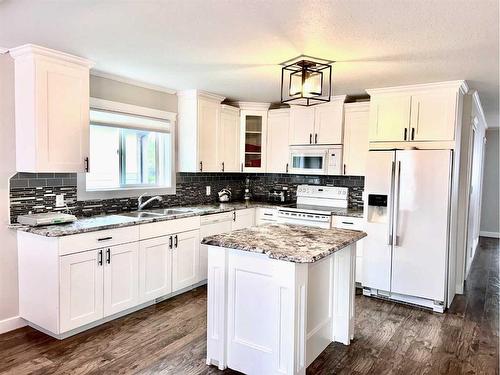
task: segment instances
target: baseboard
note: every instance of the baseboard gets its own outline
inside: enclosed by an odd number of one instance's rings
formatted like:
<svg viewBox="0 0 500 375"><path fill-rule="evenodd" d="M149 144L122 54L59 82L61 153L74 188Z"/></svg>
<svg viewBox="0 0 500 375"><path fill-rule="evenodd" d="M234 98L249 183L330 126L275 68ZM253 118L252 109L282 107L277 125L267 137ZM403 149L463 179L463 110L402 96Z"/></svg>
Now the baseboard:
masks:
<svg viewBox="0 0 500 375"><path fill-rule="evenodd" d="M484 231L480 231L480 236L494 238L500 238L500 232L494 232Z"/></svg>
<svg viewBox="0 0 500 375"><path fill-rule="evenodd" d="M23 327L27 325L27 324L25 320L18 316L14 316L16 317L7 318L9 319L0 320L0 334L1 334Z"/></svg>

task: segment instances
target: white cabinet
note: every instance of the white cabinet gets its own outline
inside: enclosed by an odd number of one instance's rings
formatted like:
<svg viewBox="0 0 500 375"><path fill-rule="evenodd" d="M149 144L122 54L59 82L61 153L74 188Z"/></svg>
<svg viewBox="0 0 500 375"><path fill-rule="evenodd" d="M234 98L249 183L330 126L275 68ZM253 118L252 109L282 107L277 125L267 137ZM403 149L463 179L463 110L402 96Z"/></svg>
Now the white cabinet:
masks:
<svg viewBox="0 0 500 375"><path fill-rule="evenodd" d="M216 172L221 171L221 167L218 162L217 153L218 138L217 133L219 128L221 107L220 103L224 100L224 97L197 90L185 90L178 93L178 123L177 132L178 154L178 170L181 172Z"/></svg>
<svg viewBox="0 0 500 375"><path fill-rule="evenodd" d="M266 172L267 144L267 124L269 103L239 102L241 127L240 144L241 163L240 172Z"/></svg>
<svg viewBox="0 0 500 375"><path fill-rule="evenodd" d="M221 108L220 121L217 133L217 154L218 164L221 172L236 172L240 171L240 128L239 109L237 108L226 105L222 105Z"/></svg>
<svg viewBox="0 0 500 375"><path fill-rule="evenodd" d="M465 81L452 81L427 84L367 90L371 97L369 128L369 142L447 142L455 140L456 119L459 115L458 110L458 101L459 95L466 93L468 89Z"/></svg>
<svg viewBox="0 0 500 375"><path fill-rule="evenodd" d="M336 96L331 98L331 102L308 107L292 106L290 110L290 144L295 145L320 144L342 144L343 104L346 96Z"/></svg>
<svg viewBox="0 0 500 375"><path fill-rule="evenodd" d="M256 217L255 221L257 226L262 225L275 223L277 222L278 214L278 209L276 208L265 208L260 207L256 208Z"/></svg>
<svg viewBox="0 0 500 375"><path fill-rule="evenodd" d="M288 173L289 147L289 135L290 113L290 109L278 109L268 111L267 144L267 173Z"/></svg>
<svg viewBox="0 0 500 375"><path fill-rule="evenodd" d="M168 294L172 292L172 260L171 251L172 253L173 240L171 236L163 236L159 237L140 241L139 260L140 269L139 270L139 297L141 303L154 300L160 297Z"/></svg>
<svg viewBox="0 0 500 375"><path fill-rule="evenodd" d="M173 235L172 268L172 291L175 292L184 288L191 286L199 281L199 244L200 246L199 230L185 232Z"/></svg>
<svg viewBox="0 0 500 375"><path fill-rule="evenodd" d="M63 256L60 259L60 288L59 293L60 303L59 307L60 321L59 331L64 332L73 329L100 319L104 317L103 302L104 283L103 272L103 255L102 250L94 250ZM57 310L57 306L50 307L56 314ZM28 305L23 308L27 311L31 310ZM43 309L43 306L38 306L39 309ZM28 281L23 278L23 282Z"/></svg>
<svg viewBox="0 0 500 375"><path fill-rule="evenodd" d="M349 103L344 105L344 137L343 160L343 175L352 175L365 176L365 166L369 148L368 134L369 108L370 104L365 102L359 103Z"/></svg>
<svg viewBox="0 0 500 375"><path fill-rule="evenodd" d="M251 208L247 208L249 209L245 209L233 211L233 215L232 230L242 229L251 227L255 225L255 209Z"/></svg>
<svg viewBox="0 0 500 375"><path fill-rule="evenodd" d="M56 51L32 45L26 45L9 50L10 55L15 59L15 105L16 127L16 171L35 172L85 172L88 165L89 147L89 70L92 64L87 60Z"/></svg>

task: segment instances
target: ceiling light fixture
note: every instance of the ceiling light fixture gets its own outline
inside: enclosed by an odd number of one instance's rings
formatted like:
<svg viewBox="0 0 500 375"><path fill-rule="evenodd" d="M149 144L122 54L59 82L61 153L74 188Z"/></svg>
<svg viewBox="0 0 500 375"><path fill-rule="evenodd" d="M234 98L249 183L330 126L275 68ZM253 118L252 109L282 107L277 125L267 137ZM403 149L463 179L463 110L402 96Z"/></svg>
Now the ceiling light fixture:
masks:
<svg viewBox="0 0 500 375"><path fill-rule="evenodd" d="M304 106L310 106L330 101L332 93L332 65L333 61L326 60L304 55L300 56L282 63L281 90L281 103L286 103Z"/></svg>

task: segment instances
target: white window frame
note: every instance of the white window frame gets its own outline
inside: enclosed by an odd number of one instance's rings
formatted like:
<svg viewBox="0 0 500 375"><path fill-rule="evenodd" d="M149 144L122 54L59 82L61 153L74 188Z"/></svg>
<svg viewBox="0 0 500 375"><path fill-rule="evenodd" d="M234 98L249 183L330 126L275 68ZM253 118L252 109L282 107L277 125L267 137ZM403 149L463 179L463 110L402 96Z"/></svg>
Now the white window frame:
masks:
<svg viewBox="0 0 500 375"><path fill-rule="evenodd" d="M103 110L125 114L136 115L157 119L166 120L170 123L171 145L171 187L150 187L150 186L109 189L103 190L91 190L87 191L85 173L77 173L77 200L109 199L116 198L126 198L135 197L146 193L149 195L174 195L176 192L176 156L175 154L176 146L175 142L176 138L176 123L177 115L176 113L138 106L96 98L90 98L90 108ZM89 165L91 169L93 160L89 160Z"/></svg>

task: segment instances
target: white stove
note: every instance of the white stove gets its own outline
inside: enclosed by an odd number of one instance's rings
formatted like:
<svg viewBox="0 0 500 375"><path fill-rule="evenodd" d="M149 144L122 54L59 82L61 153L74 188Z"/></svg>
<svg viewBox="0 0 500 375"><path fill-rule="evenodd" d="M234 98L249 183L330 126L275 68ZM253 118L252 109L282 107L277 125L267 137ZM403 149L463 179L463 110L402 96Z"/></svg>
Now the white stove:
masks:
<svg viewBox="0 0 500 375"><path fill-rule="evenodd" d="M295 224L313 226L323 228L330 228L332 221L332 208L347 208L348 202L348 188L342 187L323 186L313 185L299 185L297 189L297 203L294 205L278 208L278 222L291 224Z"/></svg>

